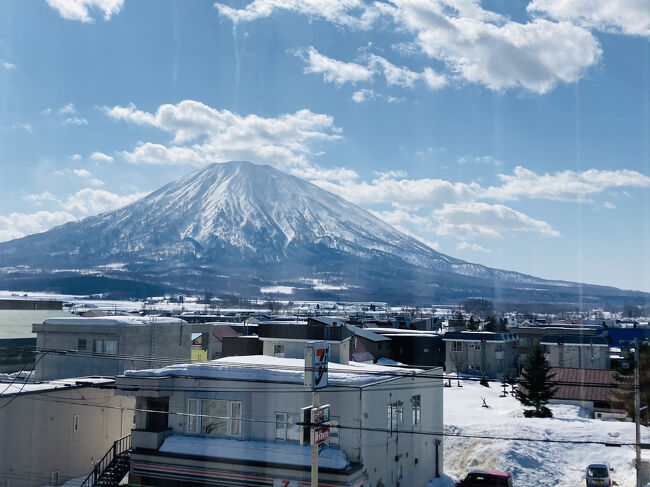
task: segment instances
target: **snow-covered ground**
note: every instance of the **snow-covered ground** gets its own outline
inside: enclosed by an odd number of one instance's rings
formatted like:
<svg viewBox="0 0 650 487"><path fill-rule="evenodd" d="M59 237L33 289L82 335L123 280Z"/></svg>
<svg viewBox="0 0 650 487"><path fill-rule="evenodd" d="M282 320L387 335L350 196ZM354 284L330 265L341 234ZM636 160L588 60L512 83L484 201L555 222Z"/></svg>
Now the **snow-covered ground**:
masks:
<svg viewBox="0 0 650 487"><path fill-rule="evenodd" d="M611 476L620 486L630 486L635 484L635 471L632 464L635 454L631 446L609 447L604 445L536 442L517 440L495 440L446 436L444 442L444 472L457 479L463 478L468 471L475 468L504 470L513 473L515 487L562 486L583 486L585 469L589 463L607 462L615 469ZM463 388L458 388L454 379L451 388L444 388L444 415L445 431L448 435L497 436L511 438L534 438L554 440L595 441L634 444L635 432L634 423L594 420L588 418L584 410L576 406L564 405L551 405L555 417L547 419L523 418L521 405L513 396L499 397L502 390L496 383L488 389L473 381L461 381ZM647 441L650 437L646 429L642 433L642 441ZM482 407L482 396L490 408Z"/></svg>

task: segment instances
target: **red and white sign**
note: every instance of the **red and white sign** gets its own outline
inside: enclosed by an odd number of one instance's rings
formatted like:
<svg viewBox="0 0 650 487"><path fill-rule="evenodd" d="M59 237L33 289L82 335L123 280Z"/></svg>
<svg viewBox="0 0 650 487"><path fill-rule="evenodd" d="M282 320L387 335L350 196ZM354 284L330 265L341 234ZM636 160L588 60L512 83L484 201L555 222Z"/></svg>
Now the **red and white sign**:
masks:
<svg viewBox="0 0 650 487"><path fill-rule="evenodd" d="M322 388L328 385L329 344L325 342L314 342L306 344L305 349L305 371L304 382L306 387L309 387L313 390Z"/></svg>
<svg viewBox="0 0 650 487"><path fill-rule="evenodd" d="M328 441L330 436L330 429L329 425L324 425L313 428L311 434L311 445L317 445L324 442Z"/></svg>

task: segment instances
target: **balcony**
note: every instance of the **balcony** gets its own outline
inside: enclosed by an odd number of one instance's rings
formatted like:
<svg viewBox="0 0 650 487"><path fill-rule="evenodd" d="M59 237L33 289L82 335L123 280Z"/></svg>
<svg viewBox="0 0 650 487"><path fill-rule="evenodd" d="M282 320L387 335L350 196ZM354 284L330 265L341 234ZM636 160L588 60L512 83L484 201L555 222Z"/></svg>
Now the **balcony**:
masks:
<svg viewBox="0 0 650 487"><path fill-rule="evenodd" d="M143 449L156 450L160 448L165 439L172 434L173 430L169 428L161 431L154 431L139 429L133 429L131 435L131 443L133 449Z"/></svg>

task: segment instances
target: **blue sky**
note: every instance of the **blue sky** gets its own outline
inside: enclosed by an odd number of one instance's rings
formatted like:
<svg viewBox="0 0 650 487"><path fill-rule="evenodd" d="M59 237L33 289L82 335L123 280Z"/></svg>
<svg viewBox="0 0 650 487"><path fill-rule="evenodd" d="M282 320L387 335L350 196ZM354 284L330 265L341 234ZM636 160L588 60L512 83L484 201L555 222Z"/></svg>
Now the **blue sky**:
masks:
<svg viewBox="0 0 650 487"><path fill-rule="evenodd" d="M445 253L474 262L549 278L587 282L650 291L650 4L645 0L584 0L579 8L570 0L492 1L399 0L390 3L355 0L256 0L249 2L134 0L7 0L0 5L0 240L9 240L125 204L204 164L239 159L268 164L307 179L354 202Z"/></svg>

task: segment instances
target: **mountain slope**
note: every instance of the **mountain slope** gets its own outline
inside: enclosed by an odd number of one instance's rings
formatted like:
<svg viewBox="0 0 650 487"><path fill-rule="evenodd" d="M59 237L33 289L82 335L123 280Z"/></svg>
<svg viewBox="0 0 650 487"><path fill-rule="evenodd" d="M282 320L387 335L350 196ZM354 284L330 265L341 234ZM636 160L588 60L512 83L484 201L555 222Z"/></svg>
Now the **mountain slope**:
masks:
<svg viewBox="0 0 650 487"><path fill-rule="evenodd" d="M559 301L576 286L570 283L546 281L517 273L497 270L451 258L402 233L355 205L316 186L267 166L242 161L207 166L165 186L132 204L117 210L63 225L47 232L0 244L0 268L9 269L24 266L22 273L49 273L62 269L92 271L105 275L165 284L190 290L258 294L261 288L278 285L293 289L297 297L331 297L394 300L450 299L467 296L486 295L518 300L533 288L545 295L544 300ZM593 286L593 295L622 296L618 290Z"/></svg>

